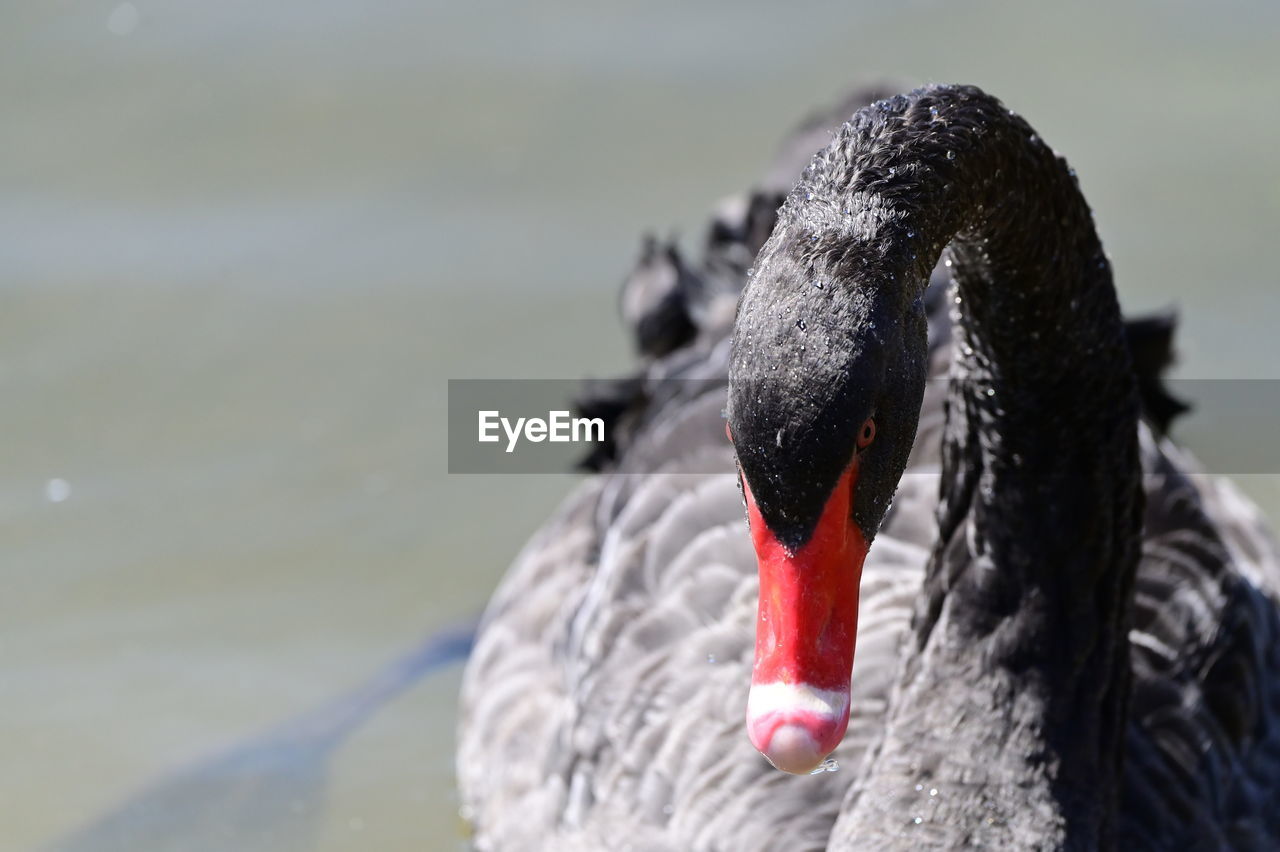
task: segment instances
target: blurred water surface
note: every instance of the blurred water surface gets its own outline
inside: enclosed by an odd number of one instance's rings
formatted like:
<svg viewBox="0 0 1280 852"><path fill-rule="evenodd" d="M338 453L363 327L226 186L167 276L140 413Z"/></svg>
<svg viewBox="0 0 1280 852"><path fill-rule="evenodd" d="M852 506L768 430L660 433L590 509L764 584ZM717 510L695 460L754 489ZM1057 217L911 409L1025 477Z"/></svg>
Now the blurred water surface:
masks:
<svg viewBox="0 0 1280 852"><path fill-rule="evenodd" d="M614 292L644 229L681 229L690 241L714 200L747 186L791 122L866 78L975 82L1000 95L1070 157L1093 204L1129 310L1179 304L1185 378L1280 378L1273 326L1280 311L1273 250L1280 210L1279 5L1268 3L754 3L414 3L113 1L6 4L0 58L0 431L6 444L0 475L0 848L28 849L68 835L172 770L326 703L431 632L477 612L521 542L572 484L572 477L448 477L444 471L446 378L579 376L619 370L629 357L613 320ZM434 675L360 726L328 761L325 799L306 841L323 850L452 848L462 844L451 777L457 667ZM1280 517L1276 476L1237 478ZM1195 419L1181 429L1192 446L1213 447L1215 432Z"/></svg>

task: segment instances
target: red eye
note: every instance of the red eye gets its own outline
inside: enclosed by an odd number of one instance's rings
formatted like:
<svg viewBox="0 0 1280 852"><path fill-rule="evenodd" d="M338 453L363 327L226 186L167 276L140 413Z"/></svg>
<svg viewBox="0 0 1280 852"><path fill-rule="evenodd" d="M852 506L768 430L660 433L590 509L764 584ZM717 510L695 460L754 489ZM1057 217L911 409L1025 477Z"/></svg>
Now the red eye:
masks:
<svg viewBox="0 0 1280 852"><path fill-rule="evenodd" d="M864 449L871 444L874 439L876 431L875 423L873 418L868 418L861 426L856 439L857 449Z"/></svg>

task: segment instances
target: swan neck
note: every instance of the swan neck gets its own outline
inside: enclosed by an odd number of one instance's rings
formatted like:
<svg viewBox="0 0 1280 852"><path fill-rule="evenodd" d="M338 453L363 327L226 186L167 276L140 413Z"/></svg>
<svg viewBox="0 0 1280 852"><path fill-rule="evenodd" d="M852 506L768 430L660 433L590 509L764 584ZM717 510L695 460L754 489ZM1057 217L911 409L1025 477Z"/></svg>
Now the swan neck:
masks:
<svg viewBox="0 0 1280 852"><path fill-rule="evenodd" d="M1057 820L1066 846L1105 847L1114 817L1128 694L1128 628L1142 504L1137 446L1137 395L1108 263L1074 174L1025 121L977 89L932 86L863 110L817 160L797 192L811 194L834 182L839 211L850 220L846 268L876 264L878 296L907 304L920 297L931 268L945 248L952 274L955 344L943 454L939 539L914 616L916 638L885 744L866 786L911 789L923 779L921 756L960 798L994 787L1023 790L1027 810ZM983 756L986 783L949 757L957 750ZM876 825L878 804L860 801L861 827ZM1002 825L1017 826L1016 814L987 813ZM943 727L948 734L930 756L926 744ZM1002 740L991 732L1011 729L1021 737Z"/></svg>

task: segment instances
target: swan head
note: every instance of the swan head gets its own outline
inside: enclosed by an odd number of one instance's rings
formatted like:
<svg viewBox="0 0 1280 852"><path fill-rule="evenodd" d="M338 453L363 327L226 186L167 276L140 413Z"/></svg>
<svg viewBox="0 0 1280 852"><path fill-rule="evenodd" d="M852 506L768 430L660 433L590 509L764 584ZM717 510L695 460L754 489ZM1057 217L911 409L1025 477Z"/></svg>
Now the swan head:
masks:
<svg viewBox="0 0 1280 852"><path fill-rule="evenodd" d="M793 194L776 231L764 247L739 304L730 354L728 428L735 450L760 581L755 660L747 717L749 736L755 747L779 769L800 774L814 769L839 744L847 727L862 565L903 472L915 435L925 378L926 338L923 306L918 297L924 285L894 271L874 245L861 252L845 233L829 233L796 220Z"/></svg>

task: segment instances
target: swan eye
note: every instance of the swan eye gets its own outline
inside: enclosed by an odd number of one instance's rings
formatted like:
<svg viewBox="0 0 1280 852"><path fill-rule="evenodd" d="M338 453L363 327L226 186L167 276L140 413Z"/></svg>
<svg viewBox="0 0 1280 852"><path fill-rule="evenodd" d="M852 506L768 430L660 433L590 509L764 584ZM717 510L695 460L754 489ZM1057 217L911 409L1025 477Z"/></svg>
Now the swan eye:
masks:
<svg viewBox="0 0 1280 852"><path fill-rule="evenodd" d="M856 443L859 450L864 449L871 444L875 437L876 431L875 423L873 418L868 418L861 426L856 439Z"/></svg>

